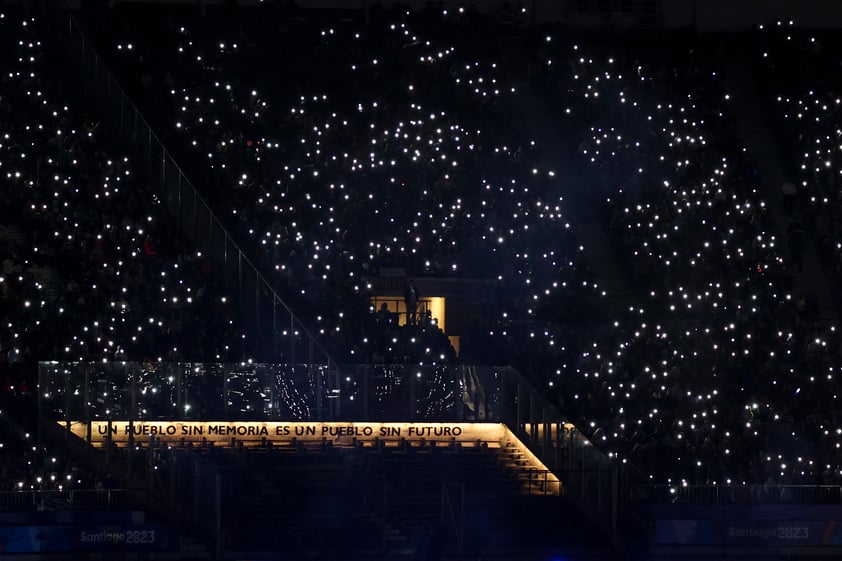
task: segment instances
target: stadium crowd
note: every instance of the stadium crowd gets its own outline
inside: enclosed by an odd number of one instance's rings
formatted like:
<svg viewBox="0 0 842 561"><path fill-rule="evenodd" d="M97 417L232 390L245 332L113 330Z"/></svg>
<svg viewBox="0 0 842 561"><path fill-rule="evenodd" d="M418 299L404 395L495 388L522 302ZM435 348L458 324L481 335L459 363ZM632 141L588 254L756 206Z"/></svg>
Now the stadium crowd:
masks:
<svg viewBox="0 0 842 561"><path fill-rule="evenodd" d="M779 244L754 169L740 142L724 85L701 50L669 58L641 52L645 65L626 52L615 56L575 45L568 52L550 35L539 51L547 68L542 86L581 137L580 153L596 167L622 187L607 199L615 241L643 301L579 357L570 355L584 345L563 326L578 325L572 302L590 301L594 286L567 223L556 219L562 209L555 174L518 122L511 97L518 94L503 75L499 46L486 22L476 15L429 8L417 14L400 9L376 15L364 31L349 21L330 23L264 18L265 27L248 24L247 44L242 42L242 28L205 26L200 34L171 19L153 35L169 37L169 51L145 48L140 28L117 31L111 43L116 64L154 110L173 144L190 160L210 196L235 218L228 226L249 238L265 269L284 272L278 280L279 292L319 313L321 332L342 333L341 308L326 298L360 291L358 280L387 265L435 275L496 276L502 285L491 336L502 339L503 357L548 386L569 412L588 424L612 455L653 466L655 458L670 458L669 481L758 482L831 476L837 467L808 455L818 434L803 425L818 391L798 378L797 366L819 361L833 334L815 322L815 304L792 290L793 251ZM529 254L545 240L560 244L542 255ZM300 140L294 147L277 142L282 133ZM283 61L269 60L278 52L296 54ZM480 55L471 45L492 46ZM309 45L303 55L290 45ZM524 208L507 217L503 208ZM825 449L837 441L822 437Z"/></svg>
<svg viewBox="0 0 842 561"><path fill-rule="evenodd" d="M21 424L22 413L21 408L30 405L30 397L25 387L5 388L0 400L0 492L19 491L68 491L76 489L103 489L112 481L97 477L94 471L69 459L58 452L38 441L33 428ZM38 509L44 506L35 504ZM6 501L3 508L7 508Z"/></svg>
<svg viewBox="0 0 842 561"><path fill-rule="evenodd" d="M32 20L12 21L3 17L3 92L0 117L3 126L0 165L4 177L3 224L21 234L7 243L3 263L3 344L8 361L101 359L171 360L237 356L239 343L222 294L213 275L211 263L189 247L165 217L158 201L143 188L130 161L92 118L71 109L70 96L56 79ZM45 267L52 272L52 293L36 274Z"/></svg>
<svg viewBox="0 0 842 561"><path fill-rule="evenodd" d="M825 269L836 282L842 277L842 234L835 218L841 204L834 185L838 181L840 161L838 138L841 133L837 115L842 107L840 80L829 69L837 65L838 42L832 34L822 34L800 29L794 21L778 21L759 26L755 32L757 57L764 90L774 105L782 136L786 141L787 167L794 170L792 181L782 187L781 194L794 221L805 226L816 242Z"/></svg>
<svg viewBox="0 0 842 561"><path fill-rule="evenodd" d="M2 176L2 274L0 278L2 403L27 403L29 417L34 411L32 392L20 391L35 384L35 363L40 360L238 360L246 351L210 261L191 249L151 194L146 193L130 161L94 118L86 115L58 75L56 62L42 43L43 31L35 20L6 7L0 14L0 81L0 172ZM94 479L75 475L79 470L44 450L19 424L3 424L4 485L23 490L94 487Z"/></svg>
<svg viewBox="0 0 842 561"><path fill-rule="evenodd" d="M445 14L431 8L418 13L397 9L372 15L372 24L363 27L349 20L295 19L295 14L254 13L237 18L240 28L225 22L192 27L185 19L152 17L146 25L137 25L144 14L129 11L109 23L103 49L143 110L148 110L176 154L191 163L190 172L230 229L244 240L283 298L315 319L314 332L328 334L338 361L360 362L382 357L400 362L451 362L454 352L435 329L432 338L409 327L385 334L366 293L366 277L377 276L381 267L402 267L410 274L497 279L502 298L536 314L537 306L520 305L530 299L556 298L560 306L572 308L581 300L582 286L569 286L581 278L586 293L594 290L554 185L558 180L553 169L538 165L540 155L513 115L511 98L516 88L504 86L501 65L493 51L492 29L480 15L465 9ZM539 293L529 284L542 277L554 280ZM398 348L379 348L371 342L394 340Z"/></svg>
<svg viewBox="0 0 842 561"><path fill-rule="evenodd" d="M536 52L544 68L535 79L547 95L562 99L558 119L569 119L581 133L580 155L618 188L605 197L618 256L641 293L642 304L629 310L627 321L617 321L615 335L604 338L583 354L577 370L586 383L580 395L573 396L594 432L616 454L648 467L669 457L676 463L671 482L762 483L769 481L811 483L839 478L838 435L816 411L831 410L838 351L834 327L818 322L816 304L808 294L795 294L792 275L798 270L800 254L790 232L776 232L766 200L778 194L758 191L758 173L740 141L728 91L707 48L677 40L672 51L590 49L583 45L559 46L551 35Z"/></svg>
<svg viewBox="0 0 842 561"><path fill-rule="evenodd" d="M815 301L793 289L801 255L793 231L777 232L757 171L740 140L728 91L708 47L681 42L671 51L568 40L551 30L525 46L531 88L547 101L549 123L575 134L579 155L605 197L604 211L619 261L637 292L638 301L606 328L601 324L601 292L567 217L563 179L518 118L518 87L510 80L497 24L468 8L447 11L433 3L423 10L374 10L367 25L269 5L219 21L114 11L106 24L92 23L101 52L200 191L280 294L325 341L339 362L449 364L458 360L445 335L431 322L399 326L393 316L372 309L367 279L384 267L402 267L412 275L491 278L484 328L465 349L461 361L510 362L546 391L608 453L655 483L806 483L839 481L842 432L834 416L840 356L835 327L819 321ZM1 19L4 32L1 166L5 178L4 223L26 232L25 241L6 242L3 269L6 361L12 363L41 358L92 358L240 360L258 351L236 328L212 264L181 239L126 157L92 119L66 105L70 96L42 74L47 57L30 20ZM780 103L789 119L800 110L798 142L806 155L797 208L824 249L826 270L835 277L840 268L832 184L835 132L833 88L781 93ZM37 275L48 266L61 281L54 296Z"/></svg>

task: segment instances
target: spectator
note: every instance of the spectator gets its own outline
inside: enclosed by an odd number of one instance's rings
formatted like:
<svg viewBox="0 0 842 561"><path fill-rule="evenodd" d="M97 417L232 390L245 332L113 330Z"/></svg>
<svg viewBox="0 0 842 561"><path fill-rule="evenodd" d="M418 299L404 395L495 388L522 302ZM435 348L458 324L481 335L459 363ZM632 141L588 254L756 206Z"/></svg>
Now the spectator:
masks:
<svg viewBox="0 0 842 561"><path fill-rule="evenodd" d="M413 280L409 280L405 287L404 294L404 299L406 310L406 321L408 325L415 325L417 322L417 316L420 297L420 293L416 287Z"/></svg>

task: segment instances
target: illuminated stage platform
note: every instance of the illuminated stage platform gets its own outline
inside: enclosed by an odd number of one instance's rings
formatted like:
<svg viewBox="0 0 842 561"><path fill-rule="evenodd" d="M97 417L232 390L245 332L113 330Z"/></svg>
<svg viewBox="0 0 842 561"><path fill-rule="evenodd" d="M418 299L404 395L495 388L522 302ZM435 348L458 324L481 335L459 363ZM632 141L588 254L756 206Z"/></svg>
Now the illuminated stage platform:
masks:
<svg viewBox="0 0 842 561"><path fill-rule="evenodd" d="M613 544L616 533L617 474L612 462L515 371L507 367L382 365L162 363L95 362L77 363L44 362L39 364L39 430L42 436L63 442L151 489L188 525L229 537L209 540L216 553L270 553L278 548L330 548L316 538L321 528L332 527L335 534L368 527L365 539L357 533L354 542L367 549L387 548L385 525L398 529L403 541L419 548L419 532L444 532L452 546L505 549L516 544L521 553L537 527L545 528L546 543L533 545L544 553L562 545ZM279 503L297 505L292 511L276 508Z"/></svg>
<svg viewBox="0 0 842 561"><path fill-rule="evenodd" d="M296 448L300 447L393 448L455 447L501 449L511 450L519 459L519 469L526 473L541 474L543 494L563 495L565 490L558 477L503 423L431 423L327 422L295 422L157 421L153 422L129 421L70 422L70 432L98 448L113 446L120 448L169 447L255 448L259 447ZM59 421L63 429L68 423Z"/></svg>
<svg viewBox="0 0 842 561"><path fill-rule="evenodd" d="M446 423L312 422L206 421L93 421L91 423L70 422L70 431L75 435L90 442L94 447L102 447L109 443L119 447L147 443L182 445L189 443L194 445L211 444L218 447L250 446L310 444L342 446L372 445L381 443L388 446L406 443L412 445L437 444L482 445L496 448L517 439L503 423ZM60 426L66 426L66 422L58 421Z"/></svg>

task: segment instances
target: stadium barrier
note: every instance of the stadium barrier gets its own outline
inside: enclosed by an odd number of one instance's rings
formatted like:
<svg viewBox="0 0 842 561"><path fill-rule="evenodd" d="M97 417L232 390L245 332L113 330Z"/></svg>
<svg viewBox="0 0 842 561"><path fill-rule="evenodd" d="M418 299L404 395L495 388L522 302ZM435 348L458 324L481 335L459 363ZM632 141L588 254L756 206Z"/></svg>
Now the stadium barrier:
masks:
<svg viewBox="0 0 842 561"><path fill-rule="evenodd" d="M142 489L69 489L67 490L21 490L0 492L0 511L29 512L36 512L56 510L67 510L71 511L80 510L119 510L123 511L136 507L145 505L147 500L147 491Z"/></svg>

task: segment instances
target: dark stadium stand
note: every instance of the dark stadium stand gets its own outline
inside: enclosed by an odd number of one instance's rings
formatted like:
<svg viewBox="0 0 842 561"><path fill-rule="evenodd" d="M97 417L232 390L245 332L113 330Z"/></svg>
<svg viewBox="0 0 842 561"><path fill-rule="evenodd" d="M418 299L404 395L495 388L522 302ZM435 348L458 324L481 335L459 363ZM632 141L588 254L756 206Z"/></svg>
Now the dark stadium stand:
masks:
<svg viewBox="0 0 842 561"><path fill-rule="evenodd" d="M793 375L809 354L823 354L831 362L834 326L823 321L836 310L820 310L809 285L794 282L796 256L787 240L792 234L779 229L767 200L778 195L760 190L757 170L742 145L728 91L715 57L717 50L702 39L687 44L678 38L668 53L645 41L621 51L615 46L590 48L587 43L560 46L551 35L538 53L548 70L539 73L541 86L549 95L562 95L558 119L575 121L569 128L582 131L579 150L608 184L623 185L621 190L604 187L611 227L619 255L640 290L641 304L630 310L628 322L616 322L616 335L608 337L581 361L580 375L605 381L579 409L596 408L583 417L595 420L599 438L607 443L616 440L617 453L649 467L671 456L677 461L672 481L716 483L777 481L807 483L831 478L832 465L817 466L808 449L819 435L803 426L806 410L798 403L808 388Z"/></svg>
<svg viewBox="0 0 842 561"><path fill-rule="evenodd" d="M579 311L580 322L593 310L589 296L594 289L554 185L559 179L545 165L513 115L500 64L460 31L468 26L480 35L494 32L477 13L448 18L428 9L405 18L397 9L380 14L364 32L357 21L314 15L303 19L273 7L247 14L250 40L239 43L229 20L206 19L197 30L189 9L160 15L128 6L110 15L108 27L99 27L101 51L144 112L224 222L243 242L278 292L294 306L309 309L314 333L329 333L338 361L358 362L379 354L388 362L451 362L453 352L425 333L414 333L397 352L381 334L383 325L360 320L375 315L362 282L386 267L398 267L422 276L497 279L496 297L520 304L540 294L553 306ZM505 322L530 321L539 312L520 305L509 308ZM492 337L492 343L514 350L529 331L513 328L510 342ZM576 333L574 328L541 320L543 330L563 330L566 338ZM279 151L278 134L295 135L295 147ZM476 357L495 362L502 360L477 343ZM540 277L553 277L539 292L529 288ZM544 246L538 259L528 253L537 242ZM287 213L309 209L289 222ZM371 339L387 344L372 351ZM279 73L295 75L295 80L279 79ZM296 54L278 59L275 52Z"/></svg>
<svg viewBox="0 0 842 561"><path fill-rule="evenodd" d="M32 363L43 358L75 360L88 358L156 360L205 356L210 344L222 359L237 345L237 335L230 323L224 294L215 283L212 263L189 248L152 194L143 191L143 178L94 116L71 107L73 93L63 81L54 80L57 63L45 49L33 20L3 17L3 102L0 108L3 125L2 160L6 184L2 213L6 239L3 266L5 311L10 321L3 328L3 345L10 363Z"/></svg>
<svg viewBox="0 0 842 561"><path fill-rule="evenodd" d="M763 482L770 478L812 479L799 431L788 429L802 414L787 407L799 385L779 384L771 358L803 351L789 335L799 328L825 342L832 333L806 286L793 287L790 251L783 254L778 231L758 185L756 166L745 153L712 48L680 43L669 54L643 42L615 56L616 46L558 41L551 33L539 43L530 72L532 85L552 98L559 123L579 138L578 149L596 169L583 168L572 181L600 180L617 252L640 299L610 334L588 325L600 316L593 280L567 227L551 213L503 215L507 192L498 188L494 212L468 211L490 207L482 192L494 189L489 177L511 175L523 208L555 200L562 192L551 163L535 148L509 154L508 147L529 139L511 115L517 88L482 89L481 83L501 84L507 77L495 41L482 56L464 42L463 27L470 24L479 36L493 36L493 25L475 14L441 14L430 8L408 16L388 9L373 19L364 35L355 21L313 17L271 9L241 13L237 23L208 16L198 30L190 10L169 11L164 18L128 6L110 14L109 26L99 26L101 48L140 105L148 104L151 117L218 212L245 238L267 275L294 266L278 260L289 252L331 268L294 293L275 281L277 291L321 319L310 327L315 332L360 334L362 339L332 350L350 361L373 339L389 346L389 339L375 336L377 325L349 330L346 321L366 315L366 297L349 292L339 298L361 308L347 313L334 302L321 302L384 266L397 266L423 274L497 275L502 279L493 328L468 335L462 360L508 360L549 391L620 460L641 457L643 465L658 465L657 482ZM471 255L446 249L460 236L458 229L437 240L393 229L415 218L396 214L388 191L367 191L396 181L413 190L416 217L445 225L455 217L438 216L450 204L480 231L510 231L509 237L470 237ZM452 169L445 152L419 169L418 143L443 143L423 119L411 120L416 105L440 107L444 98L449 105L430 114L484 122L493 142L464 146L470 126L449 124L455 149L484 150ZM314 242L293 231L280 232L283 215L307 200L321 218L308 218L324 240ZM284 130L301 138L302 149L269 157L264 151L277 149L266 132ZM373 354L423 361L441 351L417 355L424 345L421 337L409 348L374 350ZM455 261L455 270L427 270L416 256L443 252ZM682 366L691 356L696 370L713 371L713 377L684 390ZM542 254L550 264L527 257L537 239L553 239L564 244ZM263 204L268 183L282 188L276 196L300 198L292 206ZM359 204L376 215L334 215L337 201ZM431 197L424 184L458 181L462 187ZM269 55L303 42L313 48L288 60ZM742 376L759 357L768 362L748 389ZM144 34L165 39L166 58L148 46ZM419 129L401 148L403 119ZM481 170L477 163L501 157L500 169ZM334 132L333 121L355 131L350 138ZM723 396L740 397L741 407L724 407ZM297 79L278 81L276 69L290 70ZM318 284L347 275L344 288ZM270 261L263 246L284 244ZM415 86L441 78L443 90ZM250 40L243 44L235 38L247 26ZM288 171L309 166L309 179ZM540 229L539 238L510 232ZM380 132L398 139L381 147ZM760 455L768 438L781 443ZM384 176L379 165L391 158L395 161ZM317 66L336 69L320 75L308 71ZM687 446L705 449L703 454L686 454ZM359 85L350 93L341 87L348 81ZM347 193L340 187L358 175ZM374 242L352 237L362 231ZM474 77L474 68L494 70ZM574 256L563 268L560 255ZM619 345L622 354L605 360ZM505 351L491 356L489 346Z"/></svg>
<svg viewBox="0 0 842 561"><path fill-rule="evenodd" d="M72 12L62 3L0 1L0 552L147 555L157 558L582 559L699 557L806 558L841 555L842 431L836 415L842 357L838 331L842 236L839 226L839 39L786 20L768 22L747 34L723 38L679 33L591 32L531 24L524 5L491 10L432 2L416 8L392 3L338 11L305 9L291 2L164 4L84 2ZM512 438L407 438L404 432L435 421L457 428L505 425ZM273 433L249 441L261 423L312 422L324 440ZM365 421L401 435L391 439L343 437Z"/></svg>

